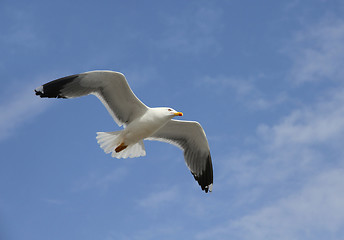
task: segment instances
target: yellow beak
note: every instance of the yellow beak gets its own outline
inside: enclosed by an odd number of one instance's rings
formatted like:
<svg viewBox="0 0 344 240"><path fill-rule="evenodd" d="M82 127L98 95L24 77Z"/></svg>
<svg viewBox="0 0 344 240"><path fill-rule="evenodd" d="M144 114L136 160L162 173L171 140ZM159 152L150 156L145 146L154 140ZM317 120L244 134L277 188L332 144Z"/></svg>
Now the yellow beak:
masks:
<svg viewBox="0 0 344 240"><path fill-rule="evenodd" d="M183 116L183 113L181 112L177 112L173 114L176 116Z"/></svg>

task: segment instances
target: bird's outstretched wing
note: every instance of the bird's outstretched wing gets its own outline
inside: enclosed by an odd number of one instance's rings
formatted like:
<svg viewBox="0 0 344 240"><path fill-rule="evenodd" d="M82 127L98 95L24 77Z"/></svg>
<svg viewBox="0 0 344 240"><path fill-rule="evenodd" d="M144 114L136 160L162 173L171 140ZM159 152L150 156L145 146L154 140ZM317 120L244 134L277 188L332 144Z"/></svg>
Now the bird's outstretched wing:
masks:
<svg viewBox="0 0 344 240"><path fill-rule="evenodd" d="M194 177L201 187L205 192L212 191L213 179L213 170L211 157L208 142L206 136L202 127L198 122L190 121L185 121L171 120L148 139L150 140L156 140L165 142L173 144L181 148L184 152L184 157L187 165Z"/></svg>
<svg viewBox="0 0 344 240"><path fill-rule="evenodd" d="M116 122L119 126L128 125L131 121L144 114L148 110L147 106L140 101L131 90L124 75L118 72L108 71L93 71L69 76L52 81L41 86L35 89L36 94L43 98L45 97L50 98L69 98L78 97L90 94L97 96L100 99Z"/></svg>

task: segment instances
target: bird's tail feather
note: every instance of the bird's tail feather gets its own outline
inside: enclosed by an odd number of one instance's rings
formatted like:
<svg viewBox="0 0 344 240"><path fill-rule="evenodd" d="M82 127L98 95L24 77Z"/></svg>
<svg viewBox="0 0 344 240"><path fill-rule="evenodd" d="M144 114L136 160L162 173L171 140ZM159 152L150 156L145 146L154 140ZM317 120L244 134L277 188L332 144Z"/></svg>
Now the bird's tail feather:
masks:
<svg viewBox="0 0 344 240"><path fill-rule="evenodd" d="M146 155L145 148L142 140L135 144L128 145L125 149L119 152L116 152L115 149L122 143L122 139L120 137L121 131L116 131L114 132L97 132L97 137L96 137L100 146L104 151L106 153L112 153L111 156L117 158L126 158L131 157L129 158L144 156Z"/></svg>

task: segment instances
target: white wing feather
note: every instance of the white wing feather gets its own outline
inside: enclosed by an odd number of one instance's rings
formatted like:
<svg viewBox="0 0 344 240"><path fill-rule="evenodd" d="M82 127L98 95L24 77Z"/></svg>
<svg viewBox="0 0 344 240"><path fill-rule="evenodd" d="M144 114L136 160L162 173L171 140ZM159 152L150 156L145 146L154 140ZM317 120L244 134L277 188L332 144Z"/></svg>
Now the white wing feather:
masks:
<svg viewBox="0 0 344 240"><path fill-rule="evenodd" d="M43 85L36 89L36 94L42 97L57 98L69 98L78 97L90 94L92 94L98 97L119 126L126 125L136 118L143 115L147 111L148 107L137 98L130 88L124 75L118 72L108 71L91 71L58 79Z"/></svg>
<svg viewBox="0 0 344 240"><path fill-rule="evenodd" d="M173 144L179 147L184 151L184 156L186 164L193 175L198 182L201 186L203 190L208 191L212 191L213 175L213 171L211 157L208 142L204 130L198 122L188 121L171 120L148 139L149 140L156 140L165 142Z"/></svg>

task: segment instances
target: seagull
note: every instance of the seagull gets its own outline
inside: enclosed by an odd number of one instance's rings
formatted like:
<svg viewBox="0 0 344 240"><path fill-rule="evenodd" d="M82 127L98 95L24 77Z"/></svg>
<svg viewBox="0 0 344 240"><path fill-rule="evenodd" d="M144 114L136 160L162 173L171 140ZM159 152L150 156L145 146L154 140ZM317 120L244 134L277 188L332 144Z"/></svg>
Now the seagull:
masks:
<svg viewBox="0 0 344 240"><path fill-rule="evenodd" d="M103 104L118 125L124 129L112 132L98 132L96 137L99 144L105 153L111 153L112 157L119 158L138 157L146 155L143 139L155 140L169 143L175 145L183 150L186 164L203 191L208 192L212 192L213 180L213 169L209 146L205 133L201 125L195 121L188 121L174 120L173 118L177 116L183 116L183 113L177 111L169 107L162 107L150 108L138 99L132 91L124 75L120 72L108 71L91 71L83 73L67 76L47 83L35 89L35 94L43 98L72 98L79 97L91 94L96 96Z"/></svg>

